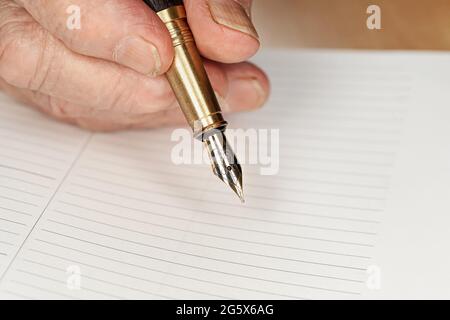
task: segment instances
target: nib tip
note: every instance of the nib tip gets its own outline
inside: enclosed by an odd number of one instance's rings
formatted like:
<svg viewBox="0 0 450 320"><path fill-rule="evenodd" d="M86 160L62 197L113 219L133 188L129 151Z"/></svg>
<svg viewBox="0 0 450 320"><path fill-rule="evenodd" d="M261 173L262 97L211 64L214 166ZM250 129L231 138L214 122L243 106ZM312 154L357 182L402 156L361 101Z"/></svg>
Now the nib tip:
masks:
<svg viewBox="0 0 450 320"><path fill-rule="evenodd" d="M237 187L235 191L239 198L242 204L246 203L245 202L243 191L241 187Z"/></svg>

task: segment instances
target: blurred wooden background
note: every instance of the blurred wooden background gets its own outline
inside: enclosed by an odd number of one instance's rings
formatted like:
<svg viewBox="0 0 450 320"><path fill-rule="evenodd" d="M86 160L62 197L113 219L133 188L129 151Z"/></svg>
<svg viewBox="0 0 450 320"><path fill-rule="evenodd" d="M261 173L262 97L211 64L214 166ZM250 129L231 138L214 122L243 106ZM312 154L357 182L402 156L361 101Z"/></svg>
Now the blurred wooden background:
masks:
<svg viewBox="0 0 450 320"><path fill-rule="evenodd" d="M254 9L253 16L264 46L287 47L315 47L381 49L417 49L450 50L450 0L376 0L372 1L358 0L254 0ZM366 25L367 16L366 9L371 3L381 7L381 30L369 30Z"/></svg>

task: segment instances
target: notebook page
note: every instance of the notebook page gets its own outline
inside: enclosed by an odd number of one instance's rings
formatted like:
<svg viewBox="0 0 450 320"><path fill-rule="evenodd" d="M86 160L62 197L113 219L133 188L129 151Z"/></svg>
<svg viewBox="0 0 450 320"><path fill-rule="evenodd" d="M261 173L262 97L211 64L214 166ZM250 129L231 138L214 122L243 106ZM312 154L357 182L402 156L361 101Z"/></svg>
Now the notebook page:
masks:
<svg viewBox="0 0 450 320"><path fill-rule="evenodd" d="M1 290L6 297L53 298L190 298L237 298L241 299L278 298L308 299L321 298L356 298L363 291L382 219L403 125L415 84L414 59L407 63L399 56L375 53L340 53L326 52L268 52L257 60L270 74L273 84L273 95L269 105L260 112L230 118L235 127L270 129L280 129L280 168L278 174L262 176L260 165L243 165L247 204L241 205L226 187L213 176L206 165L173 165L170 157L174 142L170 141L171 129L148 132L85 135L77 133L76 151L65 177L50 197L51 201L2 277ZM23 115L25 109L11 106L14 116ZM44 129L51 125L45 120L36 120Z"/></svg>
<svg viewBox="0 0 450 320"><path fill-rule="evenodd" d="M13 101L5 96L0 95L0 146L2 150L0 154L0 275L4 274L9 265L37 221L45 210L63 178L74 163L79 151L86 142L87 133L49 120L34 111L27 108L18 107Z"/></svg>

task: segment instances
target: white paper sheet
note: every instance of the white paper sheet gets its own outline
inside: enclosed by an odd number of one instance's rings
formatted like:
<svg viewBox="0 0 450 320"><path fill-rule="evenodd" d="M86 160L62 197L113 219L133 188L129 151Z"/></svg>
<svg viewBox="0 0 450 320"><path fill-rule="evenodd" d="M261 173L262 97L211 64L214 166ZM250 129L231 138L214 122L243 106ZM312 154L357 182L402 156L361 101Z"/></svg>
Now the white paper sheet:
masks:
<svg viewBox="0 0 450 320"><path fill-rule="evenodd" d="M261 111L229 117L233 128L280 129L280 169L277 175L261 176L259 165L243 165L246 205L241 205L233 194L203 165L173 165L170 157L174 143L170 139L173 129L109 134L92 134L48 119L3 97L0 104L0 296L5 298L144 299L216 299L321 299L420 297L450 297L449 253L450 133L450 54L319 51L266 51L255 60L268 71L273 83L273 93L270 103Z"/></svg>

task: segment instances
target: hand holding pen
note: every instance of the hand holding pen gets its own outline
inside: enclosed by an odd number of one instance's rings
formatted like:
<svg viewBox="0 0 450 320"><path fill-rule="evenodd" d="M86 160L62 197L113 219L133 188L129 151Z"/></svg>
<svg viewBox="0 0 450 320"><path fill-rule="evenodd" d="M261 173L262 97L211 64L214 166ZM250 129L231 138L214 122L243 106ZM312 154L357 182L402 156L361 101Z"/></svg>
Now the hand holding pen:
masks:
<svg viewBox="0 0 450 320"><path fill-rule="evenodd" d="M95 130L108 130L155 127L167 124L185 122L172 90L163 74L169 69L174 57L174 49L167 29L156 13L152 12L142 0L79 0L75 2L71 0L45 1L40 0L0 0L0 89L56 118ZM254 54L260 45L249 17L251 1L219 0L186 0L185 5L188 19L201 55L205 58L206 69L224 112L247 110L261 106L267 98L269 85L264 73L252 64L243 62ZM70 23L77 19L77 7L79 11L80 28L68 28Z"/></svg>

